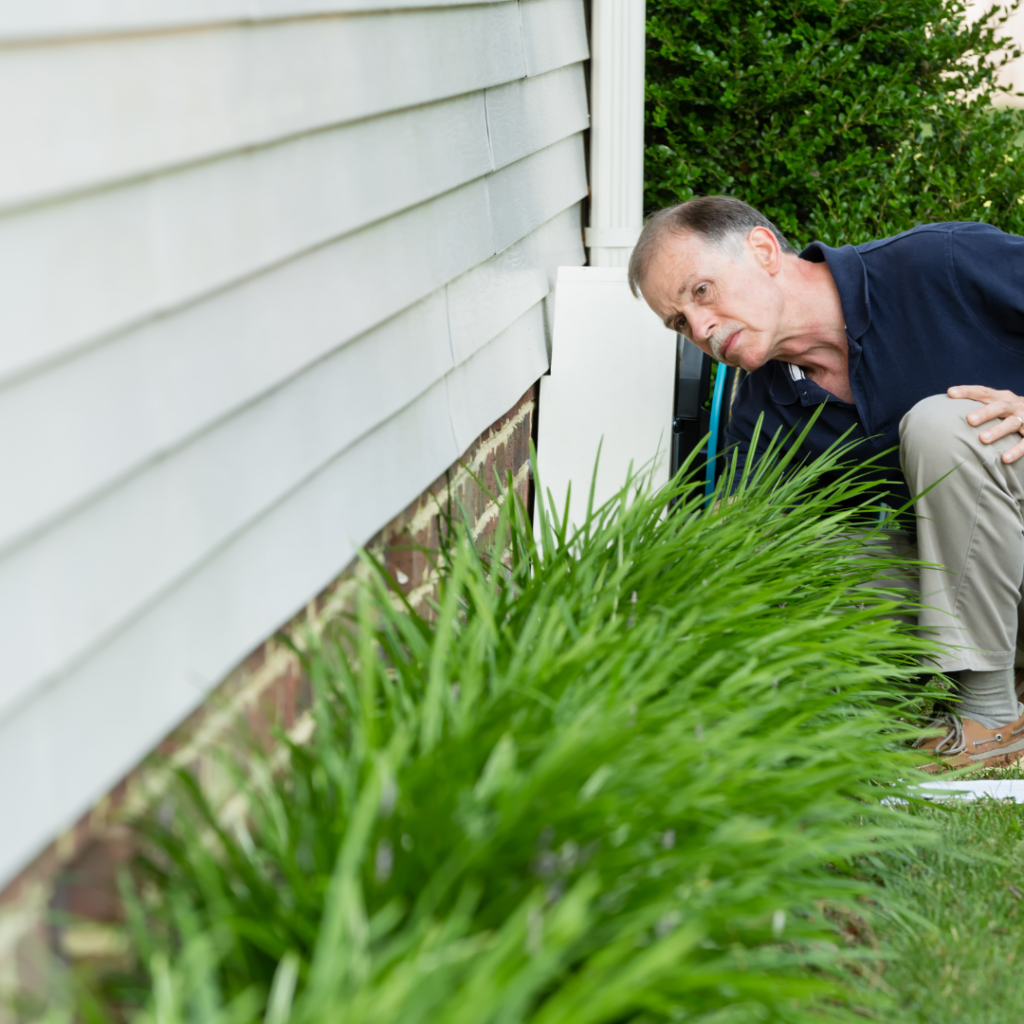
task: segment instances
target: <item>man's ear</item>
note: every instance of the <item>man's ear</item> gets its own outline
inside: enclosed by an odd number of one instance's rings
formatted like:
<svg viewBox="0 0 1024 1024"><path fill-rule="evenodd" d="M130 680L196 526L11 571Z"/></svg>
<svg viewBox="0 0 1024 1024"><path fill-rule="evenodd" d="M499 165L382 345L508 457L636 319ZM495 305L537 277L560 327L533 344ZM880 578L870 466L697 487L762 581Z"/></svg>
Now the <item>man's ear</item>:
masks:
<svg viewBox="0 0 1024 1024"><path fill-rule="evenodd" d="M782 265L782 253L778 241L773 233L767 228L758 226L752 229L748 235L747 242L751 249L756 263L773 276L778 273Z"/></svg>

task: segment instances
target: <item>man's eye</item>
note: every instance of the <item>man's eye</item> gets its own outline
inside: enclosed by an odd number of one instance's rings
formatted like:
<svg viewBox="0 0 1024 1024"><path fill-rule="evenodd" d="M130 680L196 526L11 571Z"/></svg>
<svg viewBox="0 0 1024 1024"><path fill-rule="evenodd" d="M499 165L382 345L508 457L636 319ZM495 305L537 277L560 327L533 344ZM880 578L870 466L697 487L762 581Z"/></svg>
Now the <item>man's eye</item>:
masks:
<svg viewBox="0 0 1024 1024"><path fill-rule="evenodd" d="M685 317L679 317L676 321L674 326L677 333L684 333L687 326L687 322Z"/></svg>
<svg viewBox="0 0 1024 1024"><path fill-rule="evenodd" d="M695 287L694 293L698 298L702 298L706 295L707 291L707 284L702 284Z"/></svg>

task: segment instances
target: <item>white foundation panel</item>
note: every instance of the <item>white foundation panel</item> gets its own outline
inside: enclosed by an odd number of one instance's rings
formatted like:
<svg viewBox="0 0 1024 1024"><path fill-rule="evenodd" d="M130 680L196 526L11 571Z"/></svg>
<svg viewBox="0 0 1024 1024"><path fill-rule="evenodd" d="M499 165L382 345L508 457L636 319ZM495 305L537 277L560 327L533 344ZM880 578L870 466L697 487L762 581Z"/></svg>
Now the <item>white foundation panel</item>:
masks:
<svg viewBox="0 0 1024 1024"><path fill-rule="evenodd" d="M549 490L560 514L571 483L570 520L578 526L585 517L589 490L600 446L600 456L595 489L595 508L621 489L631 468L650 467L655 487L668 480L676 339L642 301L634 298L627 287L625 268L559 267L555 296L555 313L551 374L542 379L538 415L538 473L546 499Z"/></svg>

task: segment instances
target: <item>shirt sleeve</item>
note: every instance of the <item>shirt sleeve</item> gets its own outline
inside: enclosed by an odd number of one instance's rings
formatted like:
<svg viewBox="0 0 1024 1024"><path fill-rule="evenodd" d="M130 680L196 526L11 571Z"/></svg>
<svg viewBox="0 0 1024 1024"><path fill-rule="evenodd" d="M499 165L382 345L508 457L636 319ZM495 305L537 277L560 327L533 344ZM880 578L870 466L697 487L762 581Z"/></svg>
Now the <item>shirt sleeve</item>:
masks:
<svg viewBox="0 0 1024 1024"><path fill-rule="evenodd" d="M1005 233L989 224L972 223L959 226L951 235L953 272L964 300L980 321L989 319L1002 330L1021 336L1024 348L1024 238Z"/></svg>

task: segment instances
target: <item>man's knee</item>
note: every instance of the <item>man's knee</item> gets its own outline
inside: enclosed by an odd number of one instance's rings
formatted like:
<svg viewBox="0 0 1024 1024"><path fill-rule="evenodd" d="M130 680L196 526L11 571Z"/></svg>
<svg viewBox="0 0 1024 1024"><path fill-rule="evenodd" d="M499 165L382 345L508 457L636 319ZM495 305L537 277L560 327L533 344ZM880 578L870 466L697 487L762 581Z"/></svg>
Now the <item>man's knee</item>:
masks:
<svg viewBox="0 0 1024 1024"><path fill-rule="evenodd" d="M964 399L952 399L942 393L921 400L900 420L900 437L901 459L906 470L908 462L923 459L930 461L959 462L965 456L964 445L970 448L978 446L977 429L969 424L966 417L975 408L980 407L982 403Z"/></svg>
<svg viewBox="0 0 1024 1024"><path fill-rule="evenodd" d="M920 401L905 414L900 423L900 438L902 443L908 439L916 441L936 434L965 436L970 437L971 433L966 417L972 409L980 407L982 403L966 399L953 399L944 394L936 394L928 397Z"/></svg>

